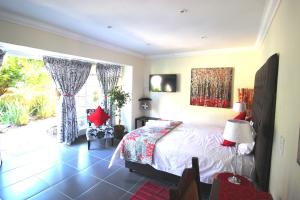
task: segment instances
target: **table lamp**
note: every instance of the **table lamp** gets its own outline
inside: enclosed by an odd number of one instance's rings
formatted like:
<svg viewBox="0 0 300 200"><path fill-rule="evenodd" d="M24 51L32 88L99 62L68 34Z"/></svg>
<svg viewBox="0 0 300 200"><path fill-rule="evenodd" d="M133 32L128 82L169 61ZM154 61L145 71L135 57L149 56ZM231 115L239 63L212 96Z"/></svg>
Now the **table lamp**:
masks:
<svg viewBox="0 0 300 200"><path fill-rule="evenodd" d="M245 102L235 102L233 106L233 111L238 112L244 112L246 110L246 106Z"/></svg>
<svg viewBox="0 0 300 200"><path fill-rule="evenodd" d="M235 161L234 172L233 176L229 177L228 181L235 184L240 184L240 180L236 175L237 158L238 150L238 145L241 143L252 143L253 141L252 130L249 122L244 120L228 120L226 123L223 135L224 139L236 143L235 148Z"/></svg>

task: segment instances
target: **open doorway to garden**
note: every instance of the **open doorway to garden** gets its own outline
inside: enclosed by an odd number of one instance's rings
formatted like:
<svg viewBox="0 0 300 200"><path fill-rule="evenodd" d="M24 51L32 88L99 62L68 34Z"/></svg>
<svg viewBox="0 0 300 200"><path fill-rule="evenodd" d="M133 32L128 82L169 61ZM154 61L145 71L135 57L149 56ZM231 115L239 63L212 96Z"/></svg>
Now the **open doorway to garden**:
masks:
<svg viewBox="0 0 300 200"><path fill-rule="evenodd" d="M0 142L1 152L11 149L15 150L16 146L22 147L26 144L31 144L31 146L43 144L42 140L48 140L49 136L55 141L57 132L58 119L56 118L57 106L61 97L49 72L48 72L42 59L35 59L10 55L5 55L3 64L0 69ZM87 117L86 110L96 108L100 105L102 108L105 97L97 78L95 63L93 64L88 77L84 85L75 96L76 104L76 109L78 125L78 136L85 136L85 132L87 127ZM128 91L132 90L132 66L124 66L117 85ZM126 130L131 129L130 125L131 111L131 104L127 104L122 113L122 121L127 125ZM43 137L46 135L48 138ZM112 122L115 124L115 120Z"/></svg>
<svg viewBox="0 0 300 200"><path fill-rule="evenodd" d="M5 55L3 64L0 68L0 86L1 90L0 101L0 160L2 156L3 163L0 168L0 199L26 199L35 196L46 195L53 190L56 199L58 195L74 197L85 194L85 190L95 186L101 178L108 177L119 169L128 172L122 168L124 164L120 162L117 166L108 171L107 167L117 144L106 140L96 140L91 144L92 148L88 150L86 137L87 119L86 109L101 106L105 96L98 79L96 65L111 65L98 60L76 57L77 60L87 60L92 64L90 72L84 84L75 96L75 100L78 126L80 136L70 145L58 142L56 135L59 135L55 126L59 124L58 118L61 113L59 107L56 114L56 107L68 93L60 92L62 95L56 92L56 86L50 74L44 55L54 55L58 57L75 58L74 56L56 54L44 51L26 51L32 49L26 49L24 53L11 50ZM117 85L122 87L127 92L132 92L132 66L121 66L123 69ZM88 183L84 189L74 190L77 194L69 194L66 188L60 186L64 184L82 188L82 184L78 183L77 177L83 175L84 180L90 180L94 183ZM128 103L122 112L122 119L124 124L131 130L132 104ZM21 57L14 57L15 53L18 55L39 57L41 59L32 59ZM96 182L90 179L95 177L93 171L100 175ZM65 81L70 83L69 78Z"/></svg>
<svg viewBox="0 0 300 200"><path fill-rule="evenodd" d="M12 152L19 154L25 153L29 148L33 148L33 142L39 145L43 145L42 138L46 135L43 133L49 133L50 138L56 133L56 109L58 97L55 87L50 75L47 71L42 60L19 57L9 55L4 58L3 64L0 69L0 122L1 150L7 152Z"/></svg>
<svg viewBox="0 0 300 200"><path fill-rule="evenodd" d="M43 119L52 118L56 116L56 108L58 96L53 82L49 74L46 69L42 60L23 58L12 56L6 56L2 66L0 69L0 114L0 122L2 130L9 127L23 126L28 124L32 121Z"/></svg>

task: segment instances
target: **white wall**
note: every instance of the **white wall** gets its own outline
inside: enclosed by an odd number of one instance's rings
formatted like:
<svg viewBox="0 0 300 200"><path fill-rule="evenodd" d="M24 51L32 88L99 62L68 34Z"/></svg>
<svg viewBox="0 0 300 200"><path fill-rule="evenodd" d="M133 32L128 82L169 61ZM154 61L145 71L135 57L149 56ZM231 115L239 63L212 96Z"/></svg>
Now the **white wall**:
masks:
<svg viewBox="0 0 300 200"><path fill-rule="evenodd" d="M150 92L150 96L152 99L152 109L150 113L151 116L159 117L167 119L180 120L192 123L210 123L210 122L223 124L225 123L224 119L232 118L234 114L231 109L194 106L190 105L190 94L191 72L191 68L202 68L225 67L234 67L233 77L232 98L233 102L238 100L237 93L237 88L253 88L254 82L254 77L255 73L259 67L258 65L256 52L252 51L240 51L238 52L234 52L212 53L203 55L178 57L159 58L148 60L147 65L147 72L145 76L145 94L149 93L148 84L149 78L149 74L160 74L173 73L178 75L178 92L174 93L160 93Z"/></svg>
<svg viewBox="0 0 300 200"><path fill-rule="evenodd" d="M282 0L279 8L274 19L261 49L260 48L261 58L260 63L262 64L269 56L275 53L279 53L279 70L277 92L276 112L275 121L275 131L273 147L270 183L270 190L274 199L289 199L293 200L300 199L300 167L296 162L298 143L300 120L300 114L299 110L300 106L300 61L299 57L300 53L300 0ZM280 136L285 140L283 156L280 154Z"/></svg>
<svg viewBox="0 0 300 200"><path fill-rule="evenodd" d="M56 34L24 26L1 20L0 21L0 25L1 29L0 34L0 42L23 46L28 47L71 55L106 61L126 65L132 66L130 81L135 84L133 84L131 89L132 99L131 103L132 107L130 108L132 112L131 119L126 120L128 124L126 124L130 131L134 125L134 118L142 114L138 108L138 99L142 96L143 92L143 80L145 61L143 57L138 56L108 49L76 40L67 38Z"/></svg>
<svg viewBox="0 0 300 200"><path fill-rule="evenodd" d="M124 77L122 77L122 89L130 94L130 97L132 97L132 93L133 81L132 83L133 75L133 68L130 66L126 66L124 69ZM132 106L132 102L128 102L124 107L121 112L121 122L124 124L131 124L131 120L133 116L132 111L133 107L137 104L133 105ZM130 130L134 128L134 126L132 127L127 127L129 126L125 127Z"/></svg>

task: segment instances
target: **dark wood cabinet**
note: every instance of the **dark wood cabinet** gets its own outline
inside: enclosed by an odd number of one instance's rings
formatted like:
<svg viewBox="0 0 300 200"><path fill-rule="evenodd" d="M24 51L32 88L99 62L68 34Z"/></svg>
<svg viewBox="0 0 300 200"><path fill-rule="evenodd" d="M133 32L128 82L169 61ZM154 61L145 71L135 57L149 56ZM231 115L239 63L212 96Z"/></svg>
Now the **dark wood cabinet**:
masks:
<svg viewBox="0 0 300 200"><path fill-rule="evenodd" d="M136 129L145 125L145 123L149 120L157 120L160 118L152 117L143 116L135 118L135 129Z"/></svg>

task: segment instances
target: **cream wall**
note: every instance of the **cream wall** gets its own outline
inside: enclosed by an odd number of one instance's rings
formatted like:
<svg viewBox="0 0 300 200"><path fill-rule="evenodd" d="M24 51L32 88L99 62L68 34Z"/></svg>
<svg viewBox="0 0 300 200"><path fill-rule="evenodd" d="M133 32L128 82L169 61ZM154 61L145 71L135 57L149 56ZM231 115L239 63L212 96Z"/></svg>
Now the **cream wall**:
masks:
<svg viewBox="0 0 300 200"><path fill-rule="evenodd" d="M300 53L300 0L282 0L278 10L261 48L260 53L261 57L260 64L262 64L268 57L274 53L279 53L279 69L277 93L275 124L275 132L273 146L270 185L270 190L274 199L288 199L295 200L300 199L300 167L296 161L300 121L300 114L299 110L300 106L300 61L299 57ZM279 149L281 136L284 140L284 150L282 156Z"/></svg>
<svg viewBox="0 0 300 200"><path fill-rule="evenodd" d="M150 59L147 63L147 71L145 74L145 94L149 94L148 83L150 73L175 73L179 75L179 91L175 93L150 93L149 95L153 100L153 108L150 113L153 116L157 116L170 119L176 119L186 121L203 122L208 122L212 119L219 122L233 114L230 110L192 106L189 105L191 67L235 67L233 87L235 102L237 99L236 87L253 87L254 75L257 70L266 61L268 57L275 53L280 54L278 80L275 127L271 168L270 187L270 191L274 199L288 199L295 200L300 199L300 166L296 163L300 122L300 115L299 111L300 103L300 77L300 61L299 57L300 49L300 1L296 0L282 0L274 19L261 48L254 52L223 53L223 54L206 55ZM284 147L282 156L280 153L280 138L284 139Z"/></svg>
<svg viewBox="0 0 300 200"><path fill-rule="evenodd" d="M145 60L139 57L118 52L70 39L54 34L0 20L0 42L4 42L46 50L124 64L132 66L132 108L131 125L133 128L133 119L141 114L138 108L138 100L143 94L148 95L153 99L153 108L149 115L165 118L194 122L196 123L213 121L223 123L223 118L228 119L234 114L230 109L210 108L194 106L189 105L191 68L202 67L234 67L233 94L233 101L237 101L237 93L236 89L239 87L253 87L254 75L257 70L265 61L268 57L274 53L280 53L276 111L275 130L271 170L270 189L274 199L300 199L300 167L297 165L296 160L300 121L300 115L299 111L300 103L300 91L299 87L300 83L300 61L299 57L300 49L300 0L282 0L278 10L261 48L255 52L248 52L244 51L238 52L211 54L166 58L155 58L148 60L144 70ZM150 73L174 73L178 74L178 85L179 91L175 93L149 93L148 84ZM280 155L279 146L280 136L285 142L283 155Z"/></svg>
<svg viewBox="0 0 300 200"><path fill-rule="evenodd" d="M132 115L129 115L131 119L127 120L127 125L130 131L134 124L134 118L141 115L140 111L136 105L138 105L138 98L142 97L143 91L143 86L144 80L143 80L145 61L143 57L142 57L108 49L98 46L82 42L78 40L70 39L62 36L32 28L25 26L19 25L6 21L0 20L0 25L1 29L0 34L0 42L8 43L18 45L40 49L50 51L72 55L94 59L126 65L132 66L132 78L128 81L132 81L131 96L132 97L131 106Z"/></svg>
<svg viewBox="0 0 300 200"><path fill-rule="evenodd" d="M190 92L191 72L191 68L231 67L234 67L233 76L233 97L232 95L233 102L238 100L237 93L237 88L243 87L244 88L253 88L254 82L254 77L255 73L259 67L257 57L257 53L253 51L238 51L240 52L207 53L209 54L179 57L159 58L148 60L147 65L147 69L148 71L145 76L145 94L149 94L149 74L160 74L173 73L178 75L178 92L174 93L160 93L150 92L150 96L152 99L152 109L150 113L151 116L159 117L169 119L180 120L191 123L216 123L223 124L225 123L224 119L230 119L234 114L231 109L191 106L190 103Z"/></svg>

